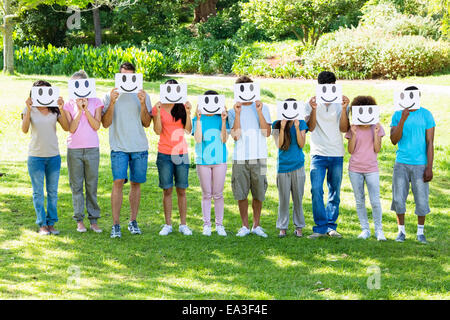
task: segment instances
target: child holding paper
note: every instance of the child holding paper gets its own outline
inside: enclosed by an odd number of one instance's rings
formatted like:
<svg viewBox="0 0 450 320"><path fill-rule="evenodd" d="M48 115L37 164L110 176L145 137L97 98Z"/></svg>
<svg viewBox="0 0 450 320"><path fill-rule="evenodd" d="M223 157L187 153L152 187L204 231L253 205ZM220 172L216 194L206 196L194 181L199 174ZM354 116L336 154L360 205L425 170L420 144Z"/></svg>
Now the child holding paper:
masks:
<svg viewBox="0 0 450 320"><path fill-rule="evenodd" d="M365 199L364 184L366 184L372 208L372 212L374 223L375 235L378 241L386 241L382 228L382 209L380 201L380 193L379 172L377 159L377 155L381 148L381 141L385 133L380 123L369 125L358 125L352 124L345 136L348 140L348 150L351 155L349 162L349 175L353 190L356 202L357 213L359 218L362 230L358 238L363 239L368 239L371 234L365 203ZM351 102L351 107L356 106L376 106L376 101L370 96L358 96Z"/></svg>
<svg viewBox="0 0 450 320"><path fill-rule="evenodd" d="M289 215L290 195L292 192L293 208L293 221L296 228L293 234L298 237L302 237L302 230L305 226L305 221L303 213L302 202L305 181L304 158L303 148L305 143L307 126L305 120L276 120L272 126L272 134L278 148L277 183L279 197L278 216L276 227L280 230L279 237L285 237L289 222ZM285 101L295 101L295 99L288 99Z"/></svg>
<svg viewBox="0 0 450 320"><path fill-rule="evenodd" d="M228 138L228 133L230 129L227 120L227 113L226 109L220 114L200 114L198 107L196 115L193 119L193 126L192 133L196 142L195 148L197 156L196 159L197 171L202 191L202 208L204 224L203 229L203 235L211 236L211 203L213 197L215 206L215 220L217 233L221 236L228 236L223 225L224 201L223 192L227 168L227 155L226 142ZM203 93L213 99L214 95L219 95L214 91L210 90Z"/></svg>
<svg viewBox="0 0 450 320"><path fill-rule="evenodd" d="M62 111L64 104L62 97L59 97L57 101L58 107L32 107L33 103L31 96L26 100L26 107L22 113L22 131L27 134L31 125L31 140L29 146L28 169L31 180L33 191L33 203L37 217L36 223L39 227L39 235L59 234L59 231L53 227L58 220L57 212L58 184L61 164L61 160L56 132L56 121L60 124L64 131L68 131L69 127L66 117ZM51 87L51 84L46 81L40 80L34 83L32 87ZM47 212L45 212L44 181L45 180L47 195Z"/></svg>
<svg viewBox="0 0 450 320"><path fill-rule="evenodd" d="M86 193L86 208L92 231L99 233L103 231L97 226L97 221L100 217L100 210L97 200L98 173L100 156L99 149L99 140L97 132L101 125L101 121L103 106L102 101L98 98L78 98L76 99L70 99L64 106L64 111L69 123L69 129L70 133L67 140L67 161L70 185L72 192L72 198L74 213L73 219L77 222L77 231L83 233L87 231L83 222L84 216L84 203L83 184L85 185ZM88 77L85 71L81 70L71 76L71 80L76 80L87 79Z"/></svg>
<svg viewBox="0 0 450 320"><path fill-rule="evenodd" d="M184 135L186 133L191 133L192 129L192 124L190 111L192 106L188 100L186 103L162 103L159 101L155 106L152 113L154 120L154 130L156 134L160 136L158 144L158 153L156 162L159 176L159 185L163 190L163 200L165 219L165 224L159 234L163 236L167 235L172 232L172 224L171 220L172 210L172 194L174 179L178 201L178 205L180 216L180 222L179 231L184 235L192 235L192 232L186 224L186 213L187 209L186 190L188 186L189 163L188 148ZM177 80L169 80L164 84L178 84Z"/></svg>

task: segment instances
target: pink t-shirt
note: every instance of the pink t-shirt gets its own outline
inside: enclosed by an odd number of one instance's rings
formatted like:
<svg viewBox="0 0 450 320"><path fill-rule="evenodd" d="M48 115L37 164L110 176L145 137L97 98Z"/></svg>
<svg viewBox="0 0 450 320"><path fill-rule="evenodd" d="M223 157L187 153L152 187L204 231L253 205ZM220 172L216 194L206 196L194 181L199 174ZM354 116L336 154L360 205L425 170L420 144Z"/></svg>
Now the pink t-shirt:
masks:
<svg viewBox="0 0 450 320"><path fill-rule="evenodd" d="M373 125L369 128L361 128L361 126L356 126L357 130L355 147L354 151L351 155L349 162L349 171L363 173L378 172L377 154L374 150L374 131L375 125ZM379 136L383 137L385 134L383 127L380 124L380 129L378 133ZM351 139L352 135L351 129L346 134L344 138Z"/></svg>
<svg viewBox="0 0 450 320"><path fill-rule="evenodd" d="M87 118L84 112L83 112L77 129L74 133L70 133L68 137L67 142L68 148L72 149L83 148L90 148L99 147L99 140L97 132L93 129L89 123ZM99 108L103 108L103 104L101 99L95 98L88 98L88 109L92 116L95 116L95 111ZM64 110L68 111L73 119L77 116L78 112L78 108L75 100L71 99L64 106Z"/></svg>

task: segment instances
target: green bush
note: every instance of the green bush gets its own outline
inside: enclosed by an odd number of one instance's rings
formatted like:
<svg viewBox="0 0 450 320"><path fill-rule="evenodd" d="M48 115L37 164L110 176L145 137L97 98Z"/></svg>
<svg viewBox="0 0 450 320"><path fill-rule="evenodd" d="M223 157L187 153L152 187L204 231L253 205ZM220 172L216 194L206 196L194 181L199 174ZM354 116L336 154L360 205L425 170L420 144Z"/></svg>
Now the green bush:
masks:
<svg viewBox="0 0 450 320"><path fill-rule="evenodd" d="M210 37L216 39L229 39L233 37L233 36L241 26L241 21L239 15L240 8L238 5L234 5L229 8L223 10L217 13L217 15L209 17L207 21L198 24L197 27L198 34L200 38L208 38Z"/></svg>
<svg viewBox="0 0 450 320"><path fill-rule="evenodd" d="M359 27L354 29L342 29L321 38L314 50L308 50L304 55L305 73L314 78L322 70L333 70L339 78L354 79L379 78L395 79L399 77L427 75L450 68L450 59L449 54L450 46L448 42L435 41L421 36L402 36L386 33L384 29L376 28Z"/></svg>
<svg viewBox="0 0 450 320"><path fill-rule="evenodd" d="M98 48L91 47L86 45L74 47L71 49L54 47L50 45L47 48L32 46L15 49L15 63L16 69L19 73L30 74L69 75L83 68L91 77L106 78L112 78L117 71L120 64L124 61L128 61L132 63L136 66L137 72L143 73L145 80L152 80L160 78L167 71L167 62L161 53L155 50L150 51L133 47L124 48L120 47L105 46Z"/></svg>

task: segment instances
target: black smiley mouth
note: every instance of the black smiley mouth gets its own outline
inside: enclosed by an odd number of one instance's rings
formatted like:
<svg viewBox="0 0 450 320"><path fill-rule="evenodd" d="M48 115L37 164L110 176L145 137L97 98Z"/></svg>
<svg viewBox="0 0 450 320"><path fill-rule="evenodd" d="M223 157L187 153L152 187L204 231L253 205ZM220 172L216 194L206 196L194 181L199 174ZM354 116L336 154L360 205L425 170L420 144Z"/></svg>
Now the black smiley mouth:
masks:
<svg viewBox="0 0 450 320"><path fill-rule="evenodd" d="M122 86L120 86L120 88L127 92L131 92L137 89L137 86L134 88L130 90L126 89Z"/></svg>
<svg viewBox="0 0 450 320"><path fill-rule="evenodd" d="M239 96L240 99L246 101L250 101L254 99L255 98L255 94L254 96L248 99L246 99L241 96Z"/></svg>
<svg viewBox="0 0 450 320"><path fill-rule="evenodd" d="M331 100L327 100L323 97L321 97L322 100L328 103L330 103L336 100L337 98L336 96L335 98Z"/></svg>
<svg viewBox="0 0 450 320"><path fill-rule="evenodd" d="M52 100L48 103L44 103L42 102L38 99L36 100L39 104L47 106L53 103L55 101L53 100Z"/></svg>
<svg viewBox="0 0 450 320"><path fill-rule="evenodd" d="M212 114L213 113L215 113L220 110L220 107L218 108L217 109L213 111L209 111L208 109L204 108L205 111Z"/></svg>
<svg viewBox="0 0 450 320"><path fill-rule="evenodd" d="M400 106L404 109L409 109L415 105L415 101L411 106L407 107L405 107L401 104L399 103Z"/></svg>
<svg viewBox="0 0 450 320"><path fill-rule="evenodd" d="M84 98L88 96L90 93L91 95L91 91L89 92L85 95L80 95L76 92L74 92L75 95L80 98Z"/></svg>
<svg viewBox="0 0 450 320"><path fill-rule="evenodd" d="M298 112L295 116L291 117L286 116L283 112L282 114L283 116L288 119L291 120L297 117L298 116Z"/></svg>
<svg viewBox="0 0 450 320"><path fill-rule="evenodd" d="M169 102L174 103L175 103L181 100L183 98L181 97L180 97L176 100L172 100L167 97L165 97Z"/></svg>
<svg viewBox="0 0 450 320"><path fill-rule="evenodd" d="M373 117L371 120L367 121L363 121L359 118L357 118L360 122L366 124L371 122L375 119Z"/></svg>

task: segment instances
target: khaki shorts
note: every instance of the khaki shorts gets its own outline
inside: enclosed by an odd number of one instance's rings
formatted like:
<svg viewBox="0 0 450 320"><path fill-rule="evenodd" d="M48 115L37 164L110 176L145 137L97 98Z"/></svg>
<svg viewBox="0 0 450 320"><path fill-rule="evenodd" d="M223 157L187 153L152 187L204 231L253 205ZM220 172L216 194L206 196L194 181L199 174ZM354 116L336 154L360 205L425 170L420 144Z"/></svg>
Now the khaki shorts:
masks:
<svg viewBox="0 0 450 320"><path fill-rule="evenodd" d="M233 161L232 168L232 189L235 200L244 200L248 198L249 191L251 191L253 199L264 201L266 191L268 186L266 174L267 170L267 164L266 159L258 159L256 160Z"/></svg>

